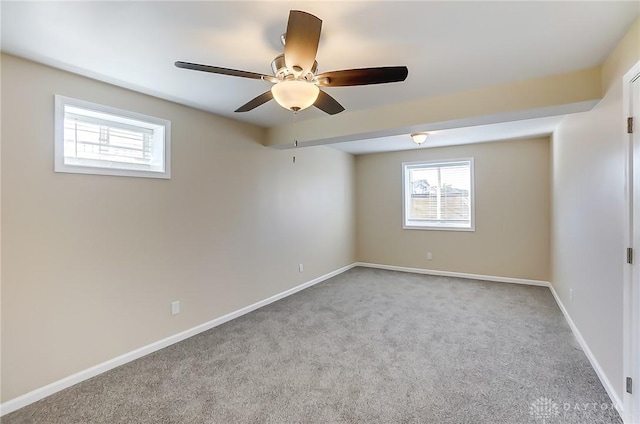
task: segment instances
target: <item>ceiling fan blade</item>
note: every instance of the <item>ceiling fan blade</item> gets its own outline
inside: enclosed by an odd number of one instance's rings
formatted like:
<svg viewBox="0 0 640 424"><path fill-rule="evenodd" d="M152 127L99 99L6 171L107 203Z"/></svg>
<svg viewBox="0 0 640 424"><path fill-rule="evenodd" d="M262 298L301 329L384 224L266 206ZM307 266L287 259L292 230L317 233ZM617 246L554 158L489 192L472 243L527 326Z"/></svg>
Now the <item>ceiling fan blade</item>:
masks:
<svg viewBox="0 0 640 424"><path fill-rule="evenodd" d="M314 104L314 106L327 113L333 115L341 112L345 110L343 106L337 101L332 97L324 91L320 90L318 97Z"/></svg>
<svg viewBox="0 0 640 424"><path fill-rule="evenodd" d="M258 79L263 79L263 77L268 77L268 76L252 72L244 71L212 66L178 61L174 65L179 68L194 70L213 73L245 78Z"/></svg>
<svg viewBox="0 0 640 424"><path fill-rule="evenodd" d="M368 68L354 69L326 72L317 76L319 85L331 87L344 86L350 86L379 84L404 81L408 75L408 68L405 66L395 66L393 67L386 67Z"/></svg>
<svg viewBox="0 0 640 424"><path fill-rule="evenodd" d="M235 112L246 112L252 110L257 107L274 98L270 90L264 93L256 97L242 106L238 108Z"/></svg>
<svg viewBox="0 0 640 424"><path fill-rule="evenodd" d="M311 14L301 11L291 10L290 13L285 38L285 45L284 54L287 67L298 72L311 70L314 64L320 37L322 24L322 20Z"/></svg>

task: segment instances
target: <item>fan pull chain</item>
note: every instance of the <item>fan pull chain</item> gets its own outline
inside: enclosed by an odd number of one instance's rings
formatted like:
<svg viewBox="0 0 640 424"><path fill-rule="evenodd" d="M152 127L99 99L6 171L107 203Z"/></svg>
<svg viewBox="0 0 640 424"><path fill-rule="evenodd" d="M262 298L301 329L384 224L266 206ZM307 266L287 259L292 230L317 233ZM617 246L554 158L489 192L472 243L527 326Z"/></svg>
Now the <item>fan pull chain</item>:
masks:
<svg viewBox="0 0 640 424"><path fill-rule="evenodd" d="M296 150L298 145L298 141L295 135L297 127L297 110L294 110L293 128L294 132L293 155L292 161L295 165L296 161Z"/></svg>
<svg viewBox="0 0 640 424"><path fill-rule="evenodd" d="M294 146L293 161L294 165L296 161L296 155L295 157L296 151L296 149L298 145L298 142L296 138L294 141Z"/></svg>

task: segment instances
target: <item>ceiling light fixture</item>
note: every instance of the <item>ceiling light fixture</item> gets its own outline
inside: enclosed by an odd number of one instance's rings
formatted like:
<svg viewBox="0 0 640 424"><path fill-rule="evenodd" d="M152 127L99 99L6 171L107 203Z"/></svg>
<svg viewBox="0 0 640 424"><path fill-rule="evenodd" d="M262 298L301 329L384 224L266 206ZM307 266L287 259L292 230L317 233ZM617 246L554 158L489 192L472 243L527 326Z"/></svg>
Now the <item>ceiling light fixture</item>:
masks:
<svg viewBox="0 0 640 424"><path fill-rule="evenodd" d="M285 80L279 82L272 86L271 93L278 104L286 109L292 110L296 112L307 108L314 104L319 94L319 87L313 83L297 80Z"/></svg>
<svg viewBox="0 0 640 424"><path fill-rule="evenodd" d="M428 133L413 133L412 132L411 137L416 144L420 145L425 142L428 136Z"/></svg>

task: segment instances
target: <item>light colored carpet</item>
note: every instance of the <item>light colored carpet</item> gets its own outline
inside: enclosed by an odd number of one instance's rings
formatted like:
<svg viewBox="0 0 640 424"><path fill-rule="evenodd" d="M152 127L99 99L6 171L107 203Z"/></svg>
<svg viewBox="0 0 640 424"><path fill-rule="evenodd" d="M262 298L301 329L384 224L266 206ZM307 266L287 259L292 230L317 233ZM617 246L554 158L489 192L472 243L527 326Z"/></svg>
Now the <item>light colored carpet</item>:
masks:
<svg viewBox="0 0 640 424"><path fill-rule="evenodd" d="M547 288L419 275L362 268L356 268L316 286L182 342L77 385L4 417L2 424L33 423L453 423L547 423L621 423L607 395L572 334Z"/></svg>

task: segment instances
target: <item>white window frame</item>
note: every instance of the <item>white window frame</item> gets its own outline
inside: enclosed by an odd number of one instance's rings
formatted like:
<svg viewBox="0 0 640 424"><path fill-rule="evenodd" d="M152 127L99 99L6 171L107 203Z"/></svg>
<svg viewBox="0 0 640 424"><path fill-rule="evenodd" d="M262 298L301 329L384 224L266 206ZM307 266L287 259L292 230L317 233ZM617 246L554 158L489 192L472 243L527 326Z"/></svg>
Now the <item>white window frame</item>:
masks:
<svg viewBox="0 0 640 424"><path fill-rule="evenodd" d="M449 231L464 231L471 232L475 231L475 191L474 168L474 160L471 156L470 158L464 158L411 162L406 162L402 163L402 211L403 229L407 229ZM410 184L409 171L414 168L444 166L462 162L469 162L470 172L470 226L458 226L447 223L436 223L434 222L417 225L411 223L407 216L407 212L410 208L410 199L406 195L411 193L411 188L407 186Z"/></svg>
<svg viewBox="0 0 640 424"><path fill-rule="evenodd" d="M72 173L133 177L171 179L171 121L146 115L60 95L55 95L55 116L54 171L62 173ZM90 166L78 164L65 163L64 150L64 130L65 110L67 106L83 109L89 112L112 115L114 122L124 123L133 120L147 124L161 140L156 140L156 142L162 141L163 148L158 154L163 162L162 169L154 170L127 169L126 165L122 165L114 162L104 161L104 167L99 164Z"/></svg>

